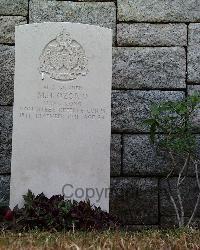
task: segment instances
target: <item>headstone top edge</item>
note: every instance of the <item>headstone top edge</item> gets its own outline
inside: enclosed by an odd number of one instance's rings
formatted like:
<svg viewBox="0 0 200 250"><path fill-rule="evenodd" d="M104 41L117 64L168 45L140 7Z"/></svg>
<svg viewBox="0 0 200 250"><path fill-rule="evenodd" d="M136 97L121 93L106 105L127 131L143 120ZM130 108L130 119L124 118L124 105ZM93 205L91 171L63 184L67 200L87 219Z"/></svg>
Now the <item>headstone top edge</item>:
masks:
<svg viewBox="0 0 200 250"><path fill-rule="evenodd" d="M56 25L56 24L61 25L65 24L68 25L81 26L85 26L86 28L86 26L95 28L103 31L107 31L111 33L112 34L113 34L113 30L110 28L100 26L91 24L78 23L74 22L41 22L43 23L39 23L23 24L15 26L15 31L22 31L20 30L26 27L35 27L39 26L41 27L45 25L51 24Z"/></svg>

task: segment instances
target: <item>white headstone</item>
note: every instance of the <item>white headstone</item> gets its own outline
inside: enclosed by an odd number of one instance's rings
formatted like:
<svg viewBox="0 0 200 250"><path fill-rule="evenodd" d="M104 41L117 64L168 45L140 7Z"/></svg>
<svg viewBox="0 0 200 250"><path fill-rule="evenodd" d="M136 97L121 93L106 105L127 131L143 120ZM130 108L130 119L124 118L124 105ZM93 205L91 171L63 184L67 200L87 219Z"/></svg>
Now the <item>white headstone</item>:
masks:
<svg viewBox="0 0 200 250"><path fill-rule="evenodd" d="M105 210L109 211L110 159L111 108L112 49L112 33L110 29L85 24L63 23L44 23L40 24L23 25L16 28L16 59L15 74L12 154L10 204L11 208L17 205L22 206L22 197L29 189L36 194L43 192L49 197L56 194L65 194L65 198L80 200L90 199L92 204L99 206Z"/></svg>

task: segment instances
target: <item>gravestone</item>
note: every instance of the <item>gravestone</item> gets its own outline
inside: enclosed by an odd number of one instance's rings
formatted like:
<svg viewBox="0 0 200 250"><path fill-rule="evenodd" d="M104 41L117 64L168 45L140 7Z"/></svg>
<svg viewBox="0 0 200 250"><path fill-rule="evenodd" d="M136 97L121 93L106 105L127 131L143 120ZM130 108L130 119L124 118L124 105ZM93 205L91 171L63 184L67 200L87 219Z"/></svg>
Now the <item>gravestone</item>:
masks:
<svg viewBox="0 0 200 250"><path fill-rule="evenodd" d="M80 200L90 199L91 203L105 210L109 211L110 162L111 107L112 49L112 33L110 29L91 25L70 23L45 23L24 25L16 27L16 51L14 97L11 178L10 205L12 209L17 203L20 207L24 204L22 197L29 189L36 194L43 192L49 197L56 194L64 194L65 198Z"/></svg>

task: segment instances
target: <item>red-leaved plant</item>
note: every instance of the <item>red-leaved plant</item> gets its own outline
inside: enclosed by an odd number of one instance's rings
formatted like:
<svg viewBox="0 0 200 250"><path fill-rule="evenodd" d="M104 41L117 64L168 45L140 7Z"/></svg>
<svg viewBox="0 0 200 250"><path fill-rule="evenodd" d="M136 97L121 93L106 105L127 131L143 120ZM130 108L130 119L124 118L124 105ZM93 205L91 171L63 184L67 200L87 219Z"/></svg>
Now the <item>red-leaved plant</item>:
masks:
<svg viewBox="0 0 200 250"><path fill-rule="evenodd" d="M119 220L115 217L97 207L91 205L89 201L82 201L78 202L76 201L64 200L64 196L59 195L55 195L50 198L48 198L42 193L36 196L29 190L27 194L23 196L24 200L24 206L21 208L15 207L12 212L9 208L4 215L4 220L8 222L9 228L15 229L20 231L32 229L49 230L58 230L56 231L73 229L82 230L101 230L114 229L118 228L120 224Z"/></svg>

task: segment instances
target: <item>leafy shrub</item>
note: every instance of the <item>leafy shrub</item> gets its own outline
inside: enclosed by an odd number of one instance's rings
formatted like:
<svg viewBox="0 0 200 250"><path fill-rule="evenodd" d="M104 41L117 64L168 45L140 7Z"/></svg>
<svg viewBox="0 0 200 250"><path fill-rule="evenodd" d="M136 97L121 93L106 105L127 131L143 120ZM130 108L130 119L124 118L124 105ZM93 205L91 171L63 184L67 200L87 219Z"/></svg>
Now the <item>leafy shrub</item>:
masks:
<svg viewBox="0 0 200 250"><path fill-rule="evenodd" d="M197 93L184 99L184 100L163 102L162 103L153 105L151 109L151 117L144 122L150 126L150 139L152 143L157 145L157 148L168 153L172 163L172 167L166 178L168 188L167 192L175 211L179 227L190 226L200 203L200 183L199 172L200 160L197 150L197 142L193 128L193 118L196 112L200 107L200 95ZM183 203L183 195L182 191L187 177L189 172L189 167L193 168L195 173L198 190L198 194L195 206L187 223L185 221L185 213ZM178 176L176 180L175 190L171 187L169 179L173 174L178 172Z"/></svg>
<svg viewBox="0 0 200 250"><path fill-rule="evenodd" d="M42 193L36 196L29 190L27 194L23 196L24 200L24 206L21 208L15 207L12 212L9 208L6 212L4 218L8 221L12 220L12 224L10 224L11 227L20 230L38 229L45 230L69 230L73 228L80 230L101 230L112 229L117 228L120 224L116 217L112 216L108 213L101 210L101 209L91 205L89 201L82 201L78 202L76 201L64 200L64 196L59 195L55 195L50 198L48 198Z"/></svg>
<svg viewBox="0 0 200 250"><path fill-rule="evenodd" d="M197 109L200 108L200 95L197 93L182 100L162 102L160 104L156 104L152 105L151 110L151 117L144 122L150 126L150 138L152 143L156 143L162 149L179 154L188 154L186 153L194 154L197 145L196 142L194 132L192 119ZM158 136L160 131L165 136ZM159 140L155 140L159 137Z"/></svg>

